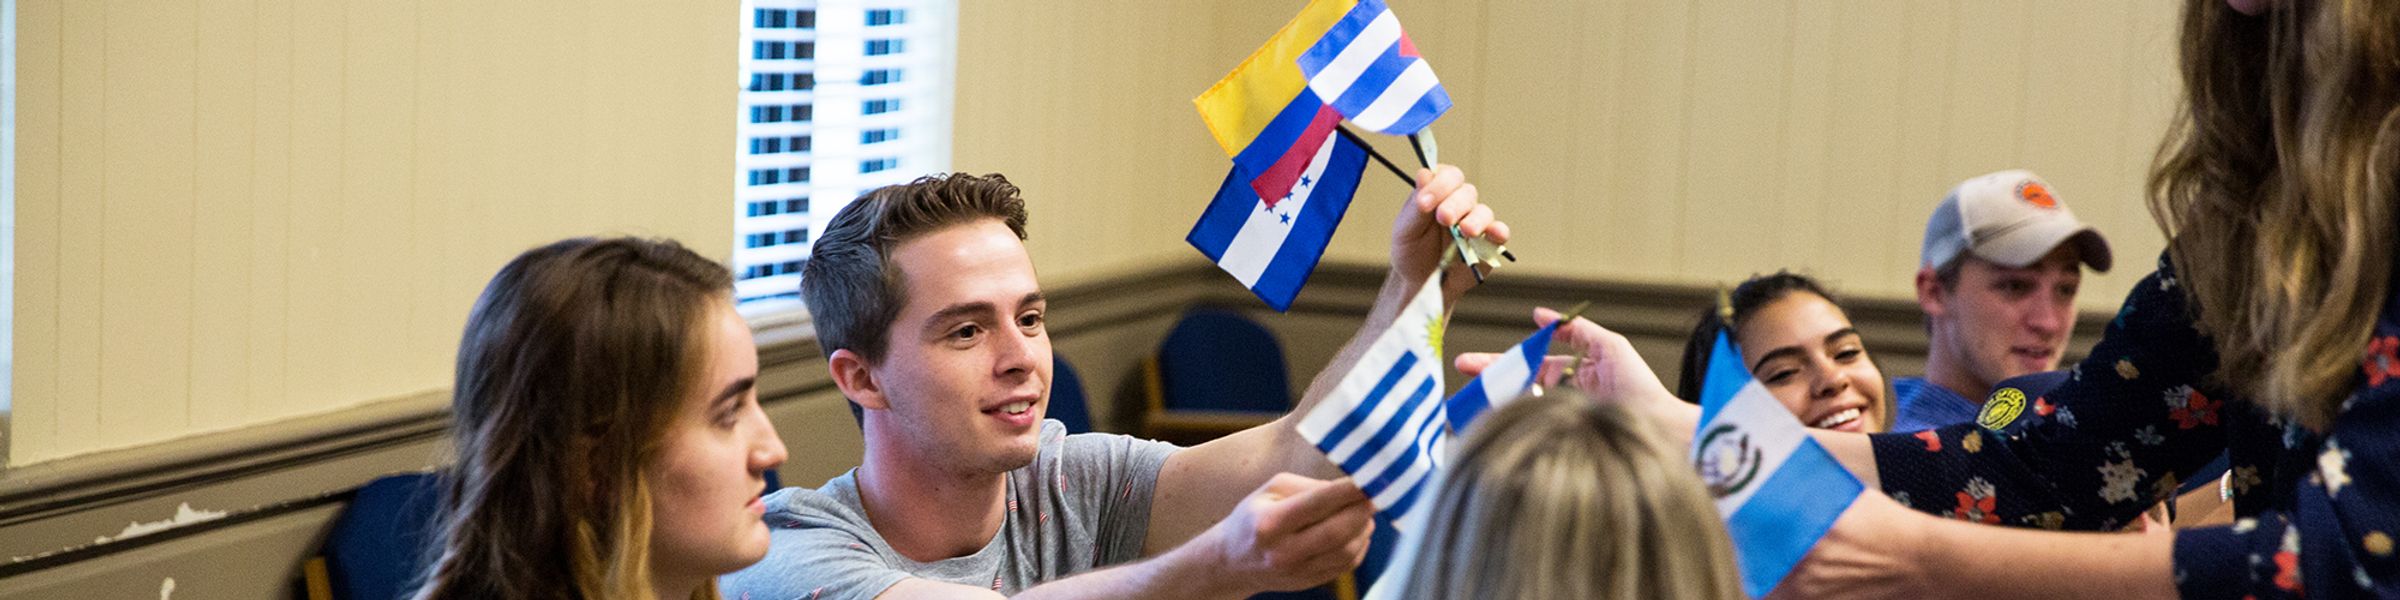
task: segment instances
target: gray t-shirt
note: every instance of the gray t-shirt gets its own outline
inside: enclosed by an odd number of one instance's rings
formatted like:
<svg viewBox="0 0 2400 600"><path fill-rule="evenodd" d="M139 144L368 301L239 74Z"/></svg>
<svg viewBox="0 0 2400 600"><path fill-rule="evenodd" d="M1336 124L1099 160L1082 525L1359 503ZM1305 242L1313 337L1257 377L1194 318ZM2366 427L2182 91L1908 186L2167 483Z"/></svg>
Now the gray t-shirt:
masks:
<svg viewBox="0 0 2400 600"><path fill-rule="evenodd" d="M996 536L977 553L933 562L916 562L893 550L869 523L852 469L816 489L786 488L765 498L772 545L764 561L719 579L722 595L729 599L871 599L902 579L914 578L985 587L1009 596L1038 583L1141 557L1157 478L1166 458L1177 446L1115 434L1068 434L1057 420L1044 420L1035 462L1007 474L1006 521Z"/></svg>

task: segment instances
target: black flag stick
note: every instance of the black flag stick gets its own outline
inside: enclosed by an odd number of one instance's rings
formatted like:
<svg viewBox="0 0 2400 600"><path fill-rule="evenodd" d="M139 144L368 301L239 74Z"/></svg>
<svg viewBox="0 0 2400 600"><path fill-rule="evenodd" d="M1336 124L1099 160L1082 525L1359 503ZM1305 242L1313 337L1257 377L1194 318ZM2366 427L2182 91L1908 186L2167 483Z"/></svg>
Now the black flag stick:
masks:
<svg viewBox="0 0 2400 600"><path fill-rule="evenodd" d="M1374 159L1392 173L1413 188L1417 186L1417 182L1379 152L1372 145L1349 129L1346 124L1337 124L1337 132L1362 148ZM1485 278L1483 272L1477 267L1467 249L1465 238L1456 225L1452 224L1447 228L1454 241L1454 245L1461 261L1480 284ZM1426 157L1416 135L1412 134L1409 138L1422 163ZM1511 254L1509 260L1515 260Z"/></svg>
<svg viewBox="0 0 2400 600"><path fill-rule="evenodd" d="M1420 164L1426 168L1431 168L1431 164L1420 139L1419 134L1411 133L1407 137L1417 158L1419 158Z"/></svg>
<svg viewBox="0 0 2400 600"><path fill-rule="evenodd" d="M1349 129L1346 125L1337 124L1337 132L1347 139L1363 148L1369 155L1412 188L1417 187L1417 182L1378 151L1372 145Z"/></svg>

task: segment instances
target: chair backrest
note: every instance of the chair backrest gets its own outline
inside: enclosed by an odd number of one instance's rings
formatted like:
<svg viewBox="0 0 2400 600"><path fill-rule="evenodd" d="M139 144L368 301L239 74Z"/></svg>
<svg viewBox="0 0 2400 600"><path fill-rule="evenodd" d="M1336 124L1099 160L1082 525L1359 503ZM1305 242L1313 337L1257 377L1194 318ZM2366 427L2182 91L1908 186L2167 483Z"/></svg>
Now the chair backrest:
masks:
<svg viewBox="0 0 2400 600"><path fill-rule="evenodd" d="M438 477L430 473L409 473L381 477L358 489L328 535L323 551L335 598L342 600L398 600L410 595L424 566L425 550L433 543L435 522L439 507Z"/></svg>
<svg viewBox="0 0 2400 600"><path fill-rule="evenodd" d="M1163 409L1251 411L1281 413L1289 410L1293 402L1283 355L1278 341L1268 329L1235 311L1216 307L1197 307L1187 311L1163 341L1157 356Z"/></svg>
<svg viewBox="0 0 2400 600"><path fill-rule="evenodd" d="M1064 425L1068 433L1084 433L1093 431L1089 413L1089 400L1078 373L1064 355L1054 351L1051 389L1047 417L1058 420Z"/></svg>

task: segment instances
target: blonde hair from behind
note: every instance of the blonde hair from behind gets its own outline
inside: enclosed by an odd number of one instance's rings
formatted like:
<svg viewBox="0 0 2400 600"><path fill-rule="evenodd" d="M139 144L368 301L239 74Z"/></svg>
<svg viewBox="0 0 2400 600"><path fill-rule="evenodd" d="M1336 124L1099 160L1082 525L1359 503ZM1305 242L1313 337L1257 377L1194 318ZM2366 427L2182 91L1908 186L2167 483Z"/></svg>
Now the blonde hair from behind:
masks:
<svg viewBox="0 0 2400 600"><path fill-rule="evenodd" d="M1443 473L1424 532L1412 537L1421 545L1404 584L1404 597L1513 599L1564 598L1605 600L1662 598L1743 599L1731 547L1709 495L1678 451L1622 406L1597 404L1568 387L1508 404L1478 419Z"/></svg>

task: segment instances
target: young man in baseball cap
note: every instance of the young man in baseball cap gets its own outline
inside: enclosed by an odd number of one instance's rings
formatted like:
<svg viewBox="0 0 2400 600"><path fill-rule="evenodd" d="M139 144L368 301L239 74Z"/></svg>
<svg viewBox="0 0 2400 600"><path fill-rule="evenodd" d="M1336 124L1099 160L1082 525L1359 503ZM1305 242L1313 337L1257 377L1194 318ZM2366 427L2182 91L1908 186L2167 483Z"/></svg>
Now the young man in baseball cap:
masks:
<svg viewBox="0 0 2400 600"><path fill-rule="evenodd" d="M1928 328L1929 347L1924 377L1896 378L1897 418L1893 431L1911 431L1973 421L1996 381L2057 368L2076 319L2074 304L2083 265L2105 273L2113 263L2108 243L2097 230L2077 219L2038 175L2019 169L1981 175L1958 184L1937 206L1927 224L1915 286Z"/></svg>

